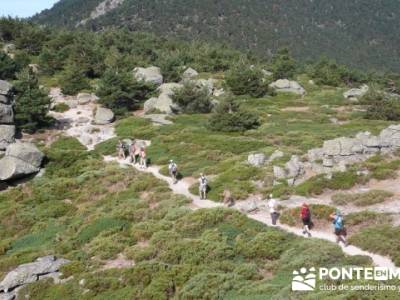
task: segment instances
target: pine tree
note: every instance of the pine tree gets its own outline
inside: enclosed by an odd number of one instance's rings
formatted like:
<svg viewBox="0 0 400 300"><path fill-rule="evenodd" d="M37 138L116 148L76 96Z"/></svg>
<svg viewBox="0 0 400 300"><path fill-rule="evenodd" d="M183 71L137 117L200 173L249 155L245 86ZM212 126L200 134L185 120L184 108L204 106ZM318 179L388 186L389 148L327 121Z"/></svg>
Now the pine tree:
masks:
<svg viewBox="0 0 400 300"><path fill-rule="evenodd" d="M13 79L15 78L15 74L18 69L18 66L16 62L12 59L5 53L4 52L0 52L0 79L4 80L9 79Z"/></svg>
<svg viewBox="0 0 400 300"><path fill-rule="evenodd" d="M296 63L295 61L290 54L289 50L287 48L283 48L283 49L278 50L276 54L273 56L272 61L272 68L273 76L274 80L283 79L291 79L294 77L296 70Z"/></svg>
<svg viewBox="0 0 400 300"><path fill-rule="evenodd" d="M88 80L85 76L82 70L76 64L72 63L67 66L62 75L60 82L61 89L63 94L70 95L75 95L79 92L86 89L90 89L90 85Z"/></svg>
<svg viewBox="0 0 400 300"><path fill-rule="evenodd" d="M96 93L100 99L99 102L108 108L112 109L115 114L122 115L129 111L134 110L137 106L139 102L146 99L150 92L154 91L155 87L153 85L140 81L135 80L132 74L127 72L119 71L115 69L110 69L105 72L99 83L99 87Z"/></svg>
<svg viewBox="0 0 400 300"><path fill-rule="evenodd" d="M29 132L34 132L42 126L47 125L49 120L47 116L50 106L50 99L45 91L44 91L39 87L38 78L31 68L26 68L17 74L17 80L15 83L16 98L15 105L15 120L19 129Z"/></svg>

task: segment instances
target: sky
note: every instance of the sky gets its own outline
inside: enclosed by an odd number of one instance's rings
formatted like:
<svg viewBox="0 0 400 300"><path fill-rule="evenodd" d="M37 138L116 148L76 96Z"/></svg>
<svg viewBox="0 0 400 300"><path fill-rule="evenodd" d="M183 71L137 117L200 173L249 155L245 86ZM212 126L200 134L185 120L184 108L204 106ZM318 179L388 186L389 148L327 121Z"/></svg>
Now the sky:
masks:
<svg viewBox="0 0 400 300"><path fill-rule="evenodd" d="M7 16L9 15L13 17L29 17L47 8L51 8L54 3L58 2L58 0L0 0L0 16Z"/></svg>

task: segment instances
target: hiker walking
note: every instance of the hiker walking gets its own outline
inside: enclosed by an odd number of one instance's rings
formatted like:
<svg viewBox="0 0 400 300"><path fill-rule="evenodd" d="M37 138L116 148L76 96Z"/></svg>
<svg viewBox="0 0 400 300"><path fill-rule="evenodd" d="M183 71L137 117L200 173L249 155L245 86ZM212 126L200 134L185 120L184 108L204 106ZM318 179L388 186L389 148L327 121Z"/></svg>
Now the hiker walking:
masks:
<svg viewBox="0 0 400 300"><path fill-rule="evenodd" d="M126 159L124 145L122 141L120 140L119 140L116 149L117 147L118 159L123 160L125 160Z"/></svg>
<svg viewBox="0 0 400 300"><path fill-rule="evenodd" d="M227 205L225 206L230 207L234 205L234 200L231 193L229 189L225 188L222 195L223 197L223 201L224 205Z"/></svg>
<svg viewBox="0 0 400 300"><path fill-rule="evenodd" d="M338 244L342 241L345 246L349 245L348 244L346 239L347 233L347 231L344 225L344 221L343 216L339 210L335 211L337 212L331 214L330 217L332 220L332 221L334 228L334 232L336 236L336 241Z"/></svg>
<svg viewBox="0 0 400 300"><path fill-rule="evenodd" d="M168 168L169 172L170 175L173 180L173 182L175 185L178 181L177 179L178 171L177 164L172 160L170 160Z"/></svg>
<svg viewBox="0 0 400 300"><path fill-rule="evenodd" d="M203 173L200 174L199 183L199 190L200 198L201 200L205 200L207 197L208 180L207 179Z"/></svg>
<svg viewBox="0 0 400 300"><path fill-rule="evenodd" d="M147 167L147 157L146 152L144 147L141 147L139 157L140 155L140 160L139 164L141 169L146 169Z"/></svg>
<svg viewBox="0 0 400 300"><path fill-rule="evenodd" d="M311 220L311 212L309 207L307 203L303 203L301 208L300 215L303 225L303 235L307 234L309 238L310 236L311 238L310 228L312 223Z"/></svg>
<svg viewBox="0 0 400 300"><path fill-rule="evenodd" d="M129 150L129 154L131 162L132 163L136 164L137 162L137 158L136 154L137 150L136 147L136 143L134 140L133 143L130 145Z"/></svg>
<svg viewBox="0 0 400 300"><path fill-rule="evenodd" d="M274 199L272 194L270 194L269 197L268 205L270 212L272 222L272 226L273 224L275 226L279 217L278 207L278 203L277 203L276 199Z"/></svg>

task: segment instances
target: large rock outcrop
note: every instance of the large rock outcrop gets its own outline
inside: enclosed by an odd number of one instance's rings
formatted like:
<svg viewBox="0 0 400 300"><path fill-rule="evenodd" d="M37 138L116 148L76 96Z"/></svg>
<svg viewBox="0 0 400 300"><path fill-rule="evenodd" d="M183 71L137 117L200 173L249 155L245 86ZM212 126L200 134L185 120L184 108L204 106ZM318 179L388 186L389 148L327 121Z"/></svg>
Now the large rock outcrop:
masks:
<svg viewBox="0 0 400 300"><path fill-rule="evenodd" d="M4 151L9 144L15 142L15 128L14 124L13 101L13 88L11 84L5 81L0 80L0 151Z"/></svg>
<svg viewBox="0 0 400 300"><path fill-rule="evenodd" d="M0 161L0 180L7 181L16 179L30 175L36 173L40 171L40 167L43 161L44 155L34 144L28 143L17 142L9 145L6 150L5 155Z"/></svg>
<svg viewBox="0 0 400 300"><path fill-rule="evenodd" d="M293 94L303 95L307 92L305 90L298 82L285 79L280 79L268 85L270 86L270 87L275 89L278 92L295 93Z"/></svg>
<svg viewBox="0 0 400 300"><path fill-rule="evenodd" d="M151 83L157 85L161 85L163 82L163 76L162 76L160 68L152 66L147 68L138 67L134 69L134 77L138 80L142 80L148 83Z"/></svg>
<svg viewBox="0 0 400 300"><path fill-rule="evenodd" d="M347 91L343 94L344 98L345 98L351 101L357 101L363 96L368 93L369 89L368 85L363 84L360 88L354 88Z"/></svg>
<svg viewBox="0 0 400 300"><path fill-rule="evenodd" d="M381 131L379 135L375 136L368 132L359 132L354 138L342 137L325 141L321 148L310 149L303 159L303 163L298 157L293 156L291 160L283 168L279 166L274 166L274 177L279 180L284 179L288 179L289 185L295 177L293 184L303 181L306 174L325 174L330 175L334 172L342 172L346 171L348 166L365 161L372 156L378 154L388 154L393 153L400 148L400 125L393 125Z"/></svg>
<svg viewBox="0 0 400 300"><path fill-rule="evenodd" d="M186 69L182 75L182 79L185 80L191 79L196 77L200 74L197 71L190 67Z"/></svg>
<svg viewBox="0 0 400 300"><path fill-rule="evenodd" d="M48 278L50 274L56 275L62 266L70 262L69 260L63 259L58 259L53 256L47 256L39 258L34 262L21 265L7 274L4 278L2 282L0 282L0 299L14 299L16 295L15 295L14 291L18 288L27 284L35 282L43 278Z"/></svg>
<svg viewBox="0 0 400 300"><path fill-rule="evenodd" d="M160 93L158 97L151 98L144 103L144 113L156 112L168 114L172 114L177 108L173 101L171 97L176 89L182 88L183 84L173 83L167 83L161 85L158 89L159 93Z"/></svg>

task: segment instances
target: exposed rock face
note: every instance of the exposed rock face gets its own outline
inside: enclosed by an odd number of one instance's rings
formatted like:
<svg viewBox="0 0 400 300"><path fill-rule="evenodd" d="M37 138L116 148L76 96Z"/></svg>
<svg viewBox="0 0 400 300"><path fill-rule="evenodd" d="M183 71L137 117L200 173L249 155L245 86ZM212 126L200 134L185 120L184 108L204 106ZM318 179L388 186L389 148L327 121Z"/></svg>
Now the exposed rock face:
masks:
<svg viewBox="0 0 400 300"><path fill-rule="evenodd" d="M15 137L16 129L14 125L0 125L0 150L5 150L9 144L14 143L15 141Z"/></svg>
<svg viewBox="0 0 400 300"><path fill-rule="evenodd" d="M157 85L161 85L163 82L163 76L162 76L160 68L152 66L153 67L144 68L138 67L134 69L134 75L137 80L142 80L148 83L156 84Z"/></svg>
<svg viewBox="0 0 400 300"><path fill-rule="evenodd" d="M295 81L291 81L287 79L280 79L270 84L270 87L273 88L278 92L294 93L296 94L303 95L307 92L305 90L299 83Z"/></svg>
<svg viewBox="0 0 400 300"><path fill-rule="evenodd" d="M173 122L169 120L166 119L167 115L163 114L147 114L149 115L145 115L144 118L149 119L153 122L154 125L160 126L173 124Z"/></svg>
<svg viewBox="0 0 400 300"><path fill-rule="evenodd" d="M17 142L9 145L6 150L5 155L0 161L0 180L4 180L4 181L16 179L39 172L44 156L44 155L35 145L28 143Z"/></svg>
<svg viewBox="0 0 400 300"><path fill-rule="evenodd" d="M13 124L14 122L14 115L12 105L9 105L0 103L0 123L3 124Z"/></svg>
<svg viewBox="0 0 400 300"><path fill-rule="evenodd" d="M368 132L360 132L354 138L342 137L331 140L325 141L322 148L310 149L302 162L299 157L293 155L290 161L286 163L285 167L275 166L273 167L275 179L281 180L287 178L289 185L296 184L305 180L308 175L325 174L329 177L335 172L342 172L346 171L348 166L357 163L362 162L374 155L380 153L385 154L389 154L394 152L400 148L400 125L393 125L381 131L379 135L375 136Z"/></svg>
<svg viewBox="0 0 400 300"><path fill-rule="evenodd" d="M6 156L0 160L0 180L7 181L16 179L39 172L40 169L20 159L14 157Z"/></svg>
<svg viewBox="0 0 400 300"><path fill-rule="evenodd" d="M283 152L279 150L275 150L271 155L269 159L269 162L271 162L275 160L276 159L281 158L285 155L284 154Z"/></svg>
<svg viewBox="0 0 400 300"><path fill-rule="evenodd" d="M35 145L31 143L26 143L18 142L8 146L5 155L11 157L17 158L39 169L41 165L44 157L44 155Z"/></svg>
<svg viewBox="0 0 400 300"><path fill-rule="evenodd" d="M267 158L265 154L261 153L257 153L255 154L250 154L248 157L248 162L251 166L252 165L256 167L260 167L263 166L266 161Z"/></svg>
<svg viewBox="0 0 400 300"><path fill-rule="evenodd" d="M161 85L157 90L161 93L157 98L155 97L151 98L144 103L144 112L147 113L152 111L156 111L167 114L172 114L177 108L173 101L171 97L176 89L182 88L183 84L173 83L167 83Z"/></svg>
<svg viewBox="0 0 400 300"><path fill-rule="evenodd" d="M87 104L91 102L94 102L98 100L98 98L95 94L83 93L79 93L76 98L79 105L83 105Z"/></svg>
<svg viewBox="0 0 400 300"><path fill-rule="evenodd" d="M9 83L5 81L1 80L0 81L0 95L2 95L9 96L12 90L13 86Z"/></svg>
<svg viewBox="0 0 400 300"><path fill-rule="evenodd" d="M198 76L200 74L197 71L192 68L188 67L182 75L182 79L191 79Z"/></svg>
<svg viewBox="0 0 400 300"><path fill-rule="evenodd" d="M13 94L12 92L13 88L11 84L5 81L0 80L0 151L4 151L9 144L14 142L15 138L15 132L16 132L14 124L13 101Z"/></svg>
<svg viewBox="0 0 400 300"><path fill-rule="evenodd" d="M359 88L355 88L351 89L343 94L344 97L352 101L358 101L358 99L365 95L369 90L369 89L368 85L363 85Z"/></svg>
<svg viewBox="0 0 400 300"><path fill-rule="evenodd" d="M0 284L0 292L3 291L4 293L0 295L6 299L7 294L12 294L12 290L24 285L35 282L41 279L47 275L55 273L59 271L60 267L70 262L65 259L58 259L53 256L47 256L39 258L34 262L25 264L19 266L15 269L8 273Z"/></svg>
<svg viewBox="0 0 400 300"><path fill-rule="evenodd" d="M96 111L96 113L94 123L98 125L104 125L109 124L113 122L115 117L113 112L109 109L101 107L98 107Z"/></svg>

